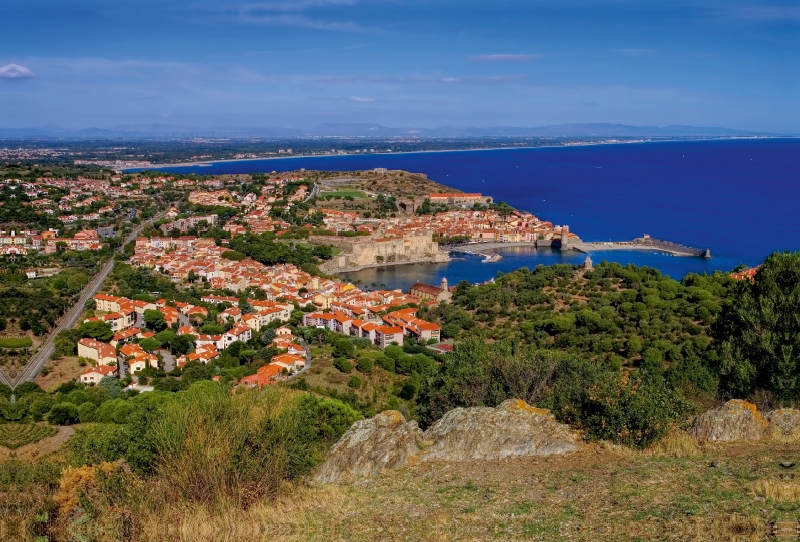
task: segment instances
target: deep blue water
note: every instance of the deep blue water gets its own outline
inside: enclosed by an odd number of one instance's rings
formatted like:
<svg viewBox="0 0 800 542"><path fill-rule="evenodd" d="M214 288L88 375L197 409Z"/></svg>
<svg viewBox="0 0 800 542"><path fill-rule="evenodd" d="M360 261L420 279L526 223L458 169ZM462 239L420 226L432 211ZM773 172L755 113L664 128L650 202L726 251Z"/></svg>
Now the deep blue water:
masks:
<svg viewBox="0 0 800 542"><path fill-rule="evenodd" d="M463 151L374 155L355 155L221 162L206 166L165 168L175 172L209 174L286 171L302 168L322 170L351 170L381 167L425 173L432 179L468 192L482 192L557 224L569 224L571 230L586 240L628 240L646 233L654 237L701 248L710 247L713 256L710 260L621 251L592 255L594 261L608 260L655 267L677 279L689 272L728 270L740 263L757 265L773 250L800 250L800 139L743 140L689 141L481 151ZM445 274L452 283L463 278L475 282L490 279L496 272L562 261L579 262L585 257L580 254L525 250L503 250L504 259L495 264L483 264L477 257L438 266L404 266L381 271L369 270L352 275L366 283L405 286L418 277L432 283Z"/></svg>

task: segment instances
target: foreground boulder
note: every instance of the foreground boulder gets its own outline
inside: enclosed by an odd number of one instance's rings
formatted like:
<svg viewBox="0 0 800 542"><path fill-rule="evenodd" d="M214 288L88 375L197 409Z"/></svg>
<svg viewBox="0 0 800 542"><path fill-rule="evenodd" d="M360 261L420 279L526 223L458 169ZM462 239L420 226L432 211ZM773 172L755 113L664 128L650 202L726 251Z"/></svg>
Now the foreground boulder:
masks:
<svg viewBox="0 0 800 542"><path fill-rule="evenodd" d="M385 469L400 468L418 454L423 435L415 420L406 422L401 412L392 410L383 412L370 419L361 420L353 424L329 451L327 459L316 477L321 482L345 481L378 475Z"/></svg>
<svg viewBox="0 0 800 542"><path fill-rule="evenodd" d="M727 402L723 407L705 412L699 415L688 432L700 441L711 442L730 442L744 440L759 440L765 437L769 423L758 411L755 405L742 400L735 399Z"/></svg>
<svg viewBox="0 0 800 542"><path fill-rule="evenodd" d="M580 436L566 425L558 423L549 411L532 407L521 400L507 400L496 408L481 407L471 408L457 408L448 412L425 432L425 441L429 444L421 455L424 460L460 461L481 459L494 460L510 457L551 455L568 453L579 450Z"/></svg>
<svg viewBox="0 0 800 542"><path fill-rule="evenodd" d="M316 478L320 482L347 481L377 475L385 469L399 468L410 463L429 460L460 461L481 459L492 460L514 457L564 454L580 449L580 436L566 425L558 423L549 411L535 408L520 400L508 400L496 408L481 407L453 409L423 434L414 421L406 422L398 411L386 411L370 419L356 422L331 449Z"/></svg>

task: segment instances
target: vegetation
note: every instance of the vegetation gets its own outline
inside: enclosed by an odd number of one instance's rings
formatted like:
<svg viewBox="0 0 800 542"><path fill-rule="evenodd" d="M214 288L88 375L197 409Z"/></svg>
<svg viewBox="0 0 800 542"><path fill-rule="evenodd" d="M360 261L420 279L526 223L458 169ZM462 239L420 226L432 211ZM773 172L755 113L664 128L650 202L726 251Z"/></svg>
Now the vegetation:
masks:
<svg viewBox="0 0 800 542"><path fill-rule="evenodd" d="M32 340L27 337L23 337L19 338L0 338L0 348L14 349L25 348L32 346Z"/></svg>
<svg viewBox="0 0 800 542"><path fill-rule="evenodd" d="M0 423L0 447L5 447L11 450L15 450L25 445L35 443L45 438L56 435L57 429L49 425L44 424L26 423Z"/></svg>
<svg viewBox="0 0 800 542"><path fill-rule="evenodd" d="M736 396L749 396L760 390L771 393L782 403L790 405L797 401L800 391L800 252L788 253L774 253L765 261L752 282L742 281L737 286L712 331L719 345L718 369L722 378L721 387L724 392Z"/></svg>

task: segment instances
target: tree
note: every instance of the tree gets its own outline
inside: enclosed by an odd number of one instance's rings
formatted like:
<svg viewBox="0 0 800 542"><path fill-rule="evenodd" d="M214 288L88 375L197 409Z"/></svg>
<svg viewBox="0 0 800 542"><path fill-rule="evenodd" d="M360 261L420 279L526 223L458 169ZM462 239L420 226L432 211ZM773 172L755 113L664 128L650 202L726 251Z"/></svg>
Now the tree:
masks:
<svg viewBox="0 0 800 542"><path fill-rule="evenodd" d="M161 347L161 343L157 339L153 338L146 338L139 341L139 345L144 351L152 352L156 350Z"/></svg>
<svg viewBox="0 0 800 542"><path fill-rule="evenodd" d="M118 378L112 377L107 375L102 378L98 384L99 387L104 388L108 391L109 397L113 399L119 398L121 394L124 387L122 383Z"/></svg>
<svg viewBox="0 0 800 542"><path fill-rule="evenodd" d="M352 358L355 352L355 347L351 340L344 338L340 338L342 339L337 339L334 343L333 354L335 357L346 358Z"/></svg>
<svg viewBox="0 0 800 542"><path fill-rule="evenodd" d="M178 355L188 354L194 347L194 337L191 335L180 335L173 338L169 343L169 348L172 353Z"/></svg>
<svg viewBox="0 0 800 542"><path fill-rule="evenodd" d="M51 423L57 425L70 425L79 421L79 416L78 407L71 403L62 402L54 405L51 409L48 418Z"/></svg>
<svg viewBox="0 0 800 542"><path fill-rule="evenodd" d="M164 316L160 311L151 309L144 312L144 318L145 324L148 328L158 332L163 330L167 328L167 325Z"/></svg>
<svg viewBox="0 0 800 542"><path fill-rule="evenodd" d="M751 282L742 280L734 290L731 301L724 306L721 316L712 329L712 333L719 343L719 368L722 390L734 395L746 396L758 389L770 390L785 403L792 402L800 393L800 252L775 252L767 258Z"/></svg>
<svg viewBox="0 0 800 542"><path fill-rule="evenodd" d="M109 341L114 335L110 324L102 321L90 321L82 323L78 330L81 337L95 339L101 341Z"/></svg>

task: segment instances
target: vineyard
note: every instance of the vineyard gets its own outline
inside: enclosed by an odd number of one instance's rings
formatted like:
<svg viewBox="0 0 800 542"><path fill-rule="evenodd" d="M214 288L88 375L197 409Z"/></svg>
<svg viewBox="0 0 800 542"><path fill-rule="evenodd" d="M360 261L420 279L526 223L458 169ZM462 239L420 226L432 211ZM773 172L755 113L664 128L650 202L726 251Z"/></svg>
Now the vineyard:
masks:
<svg viewBox="0 0 800 542"><path fill-rule="evenodd" d="M49 425L29 423L5 423L0 425L0 446L13 450L29 444L35 443L45 438L53 436L57 433L57 428Z"/></svg>

